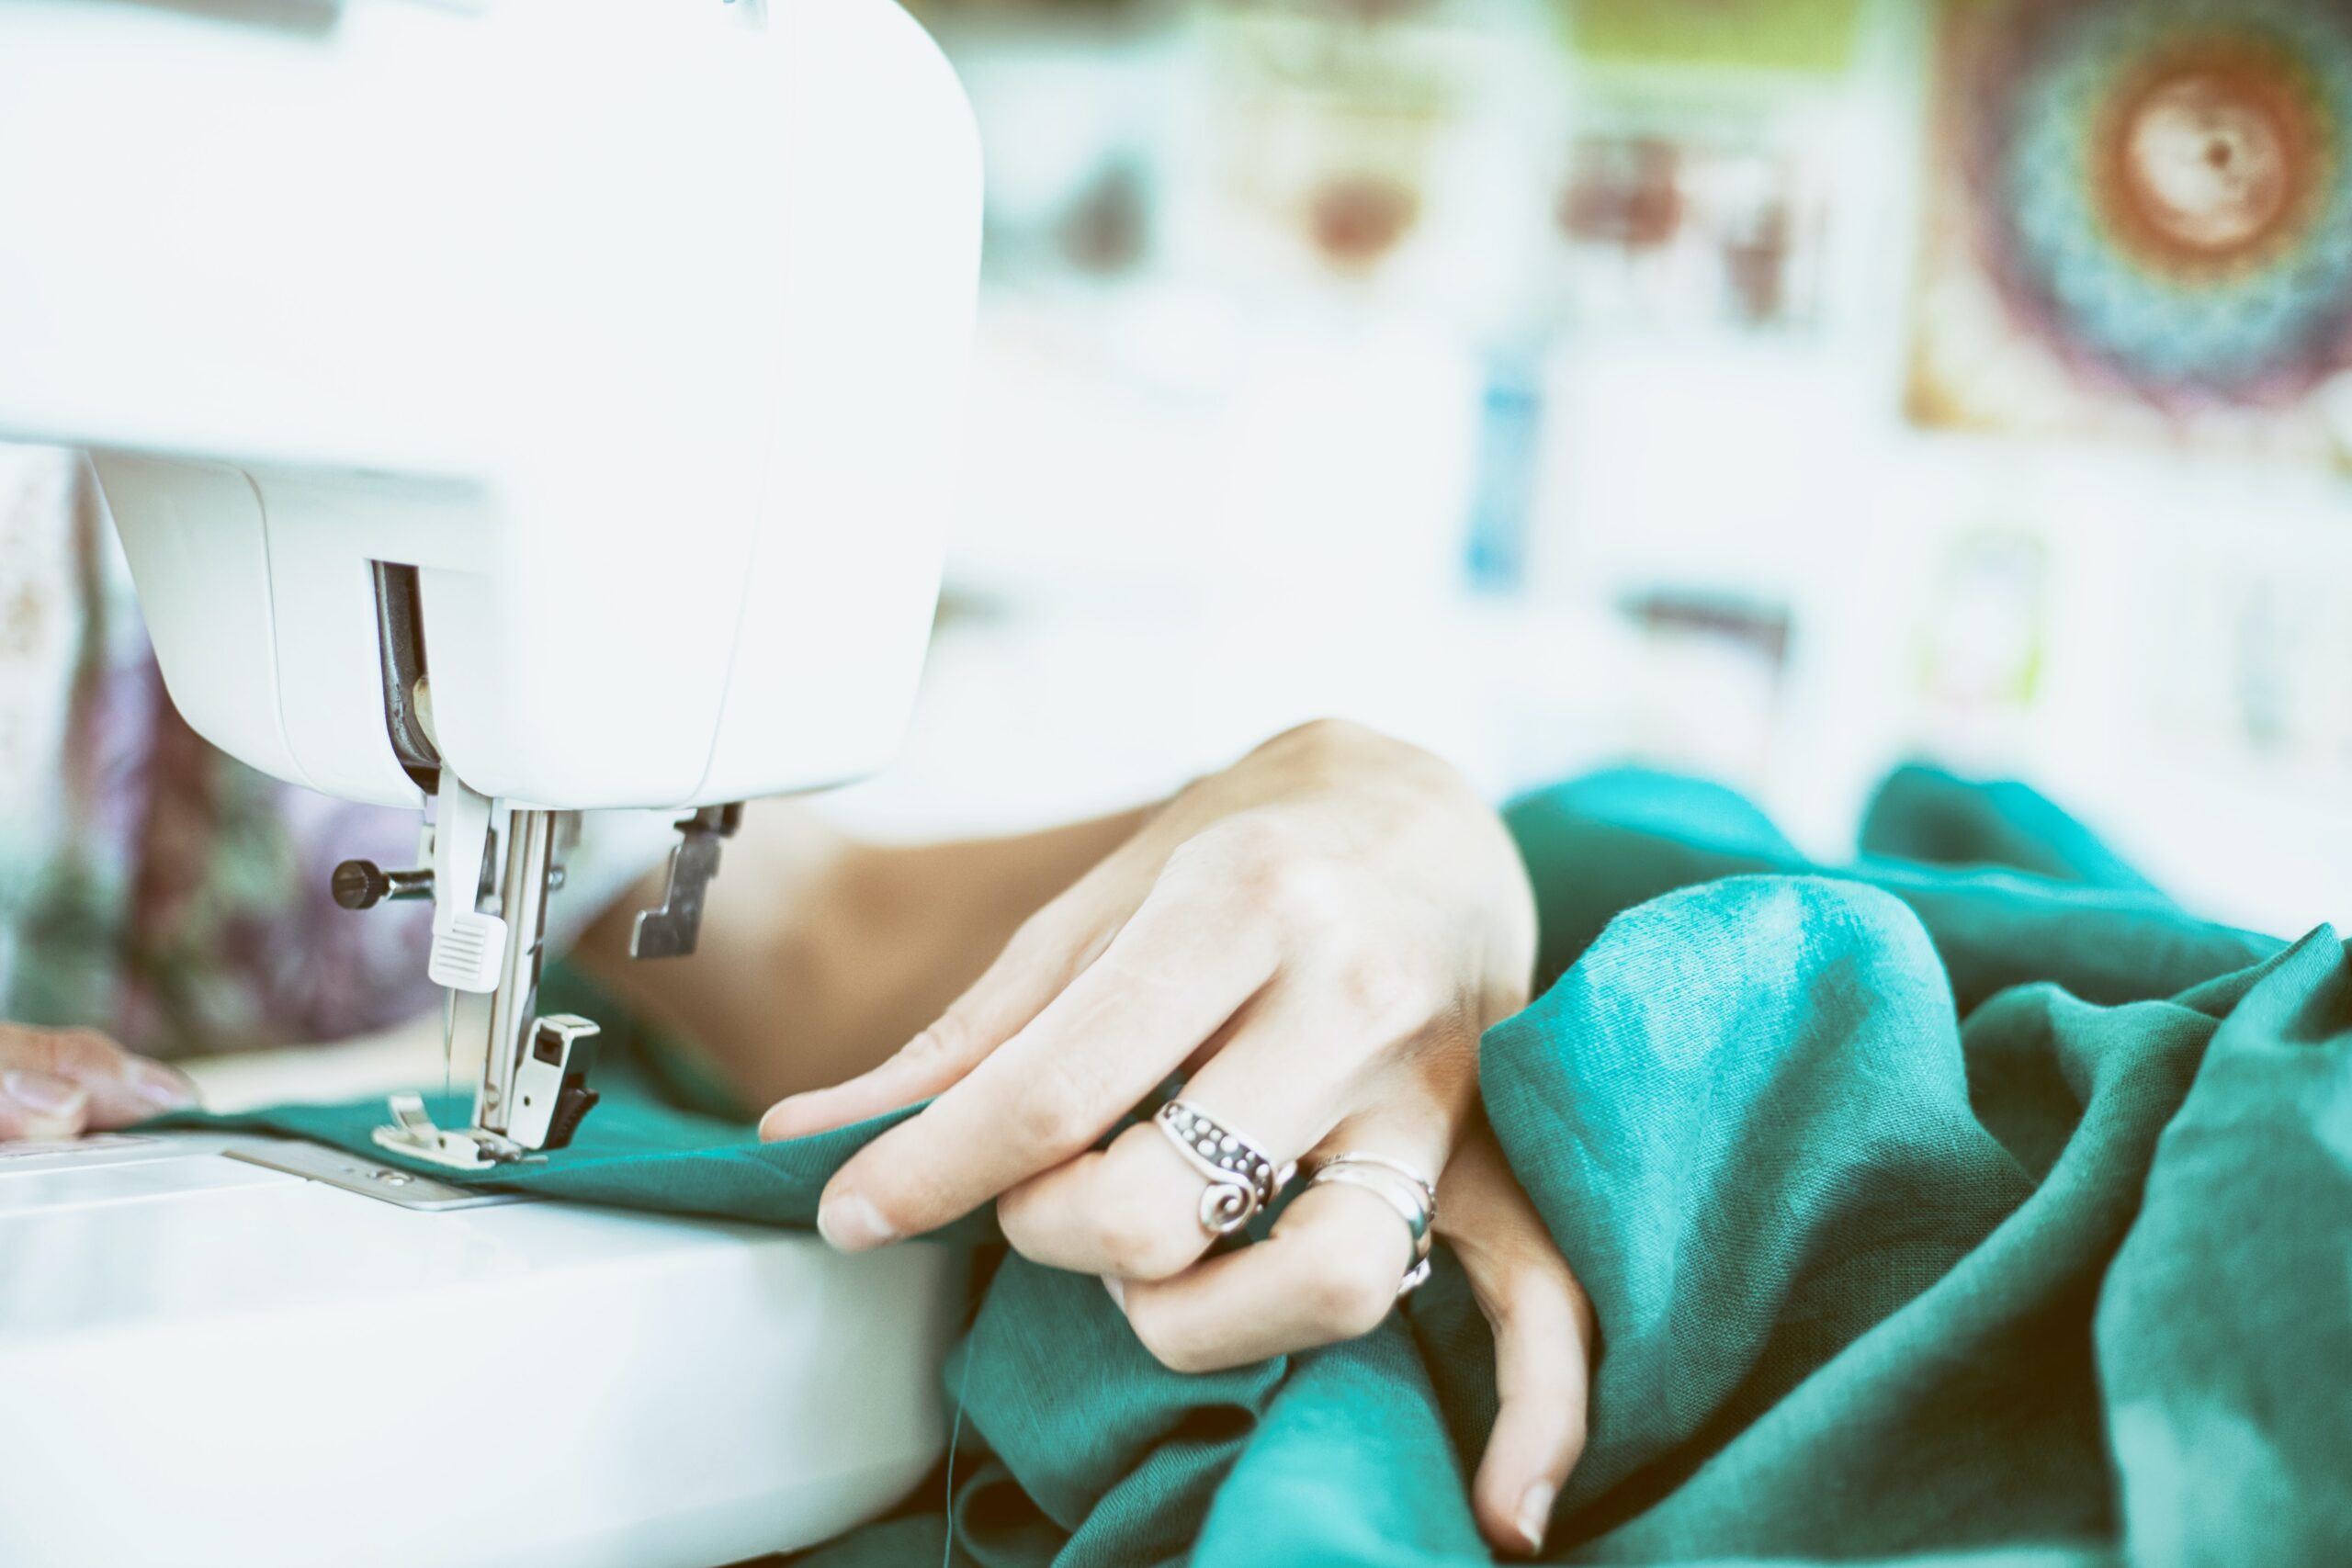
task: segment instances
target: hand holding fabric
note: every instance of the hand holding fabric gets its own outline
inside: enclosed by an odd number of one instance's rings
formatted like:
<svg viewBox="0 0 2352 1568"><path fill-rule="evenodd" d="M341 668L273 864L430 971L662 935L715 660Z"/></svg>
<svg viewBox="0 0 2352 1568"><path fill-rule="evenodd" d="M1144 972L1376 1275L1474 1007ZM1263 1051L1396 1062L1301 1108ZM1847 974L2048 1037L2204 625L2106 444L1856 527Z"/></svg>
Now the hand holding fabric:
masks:
<svg viewBox="0 0 2352 1568"><path fill-rule="evenodd" d="M0 1022L0 1142L64 1139L130 1125L164 1111L194 1105L197 1097L187 1079L172 1067L135 1055L95 1030L44 1030Z"/></svg>
<svg viewBox="0 0 2352 1568"><path fill-rule="evenodd" d="M856 1251L933 1229L997 1199L999 1224L1015 1250L1045 1265L1102 1276L1151 1354L1177 1371L1214 1371L1365 1334L1386 1318L1413 1255L1410 1233L1376 1192L1335 1183L1300 1191L1261 1243L1218 1253L1199 1215L1204 1179L1156 1127L1132 1126L1099 1151L1096 1144L1171 1075L1184 1077L1183 1100L1258 1145L1276 1166L1366 1153L1441 1177L1438 1215L1497 1334L1501 1410L1475 1487L1480 1526L1496 1546L1528 1551L1581 1446L1591 1318L1583 1293L1483 1128L1477 1107L1480 1033L1527 1003L1536 940L1532 894L1502 823L1451 769L1419 750L1351 726L1324 723L1292 731L1186 790L1021 929L989 972L912 1043L864 1076L776 1104L761 1125L767 1139L800 1137L932 1098L929 1107L850 1159L827 1188L819 1224L833 1245Z"/></svg>

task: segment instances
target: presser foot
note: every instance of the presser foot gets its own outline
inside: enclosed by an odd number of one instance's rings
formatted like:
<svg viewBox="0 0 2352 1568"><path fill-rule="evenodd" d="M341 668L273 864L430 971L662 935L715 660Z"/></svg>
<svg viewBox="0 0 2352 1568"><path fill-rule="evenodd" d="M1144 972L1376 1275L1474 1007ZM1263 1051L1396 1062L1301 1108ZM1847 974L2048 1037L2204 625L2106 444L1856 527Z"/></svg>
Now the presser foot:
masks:
<svg viewBox="0 0 2352 1568"><path fill-rule="evenodd" d="M510 1121L503 1133L479 1125L457 1132L439 1128L426 1111L421 1095L404 1092L390 1098L392 1125L376 1128L371 1137L379 1147L454 1169L477 1172L520 1160L544 1158L542 1151L567 1147L578 1127L601 1097L586 1084L595 1058L596 1022L573 1014L557 1014L535 1019L521 1058L495 1096L487 1086L475 1109L481 1118L484 1103L507 1105Z"/></svg>
<svg viewBox="0 0 2352 1568"><path fill-rule="evenodd" d="M534 1156L518 1143L479 1127L457 1133L439 1128L424 1109L421 1095L406 1093L391 1096L389 1104L393 1124L376 1128L371 1136L377 1145L401 1155L461 1171L483 1171Z"/></svg>

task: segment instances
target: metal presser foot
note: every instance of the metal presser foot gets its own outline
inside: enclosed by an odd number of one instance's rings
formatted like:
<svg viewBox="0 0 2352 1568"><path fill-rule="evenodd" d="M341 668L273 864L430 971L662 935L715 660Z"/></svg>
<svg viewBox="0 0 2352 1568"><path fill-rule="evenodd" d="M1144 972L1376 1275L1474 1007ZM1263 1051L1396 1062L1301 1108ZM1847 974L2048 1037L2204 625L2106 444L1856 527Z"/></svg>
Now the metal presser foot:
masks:
<svg viewBox="0 0 2352 1568"><path fill-rule="evenodd" d="M389 1102L393 1124L375 1129L372 1141L386 1150L458 1170L480 1171L503 1164L543 1157L543 1151L568 1146L580 1123L601 1098L586 1082L594 1065L598 1024L576 1015L560 1014L536 1019L529 1048L515 1069L508 1093L513 1113L503 1132L481 1124L481 1104L477 1104L477 1125L463 1131L442 1130L433 1122L419 1094L395 1094Z"/></svg>
<svg viewBox="0 0 2352 1568"><path fill-rule="evenodd" d="M548 897L563 883L563 869L556 861L559 813L505 807L475 793L444 769L439 783L440 813L431 830L432 869L390 873L363 862L338 866L333 890L344 907L360 910L387 900L433 897L436 905L431 976L456 993L488 993L491 1004L486 1048L469 1128L452 1131L437 1127L415 1093L390 1099L391 1124L375 1129L373 1141L387 1151L459 1171L482 1171L565 1146L599 1097L588 1085L600 1026L574 1014L536 1016ZM708 884L718 870L721 844L741 824L741 806L701 808L680 821L662 908L639 913L632 936L633 955L650 958L684 956L695 947ZM480 907L494 896L496 914Z"/></svg>
<svg viewBox="0 0 2352 1568"><path fill-rule="evenodd" d="M462 992L489 994L488 1030L470 1128L452 1132L436 1127L417 1094L397 1096L390 1101L391 1123L374 1132L373 1141L385 1150L458 1170L479 1171L565 1146L599 1096L587 1084L594 1065L597 1023L571 1014L537 1015L548 898L563 878L558 863L559 813L505 807L469 790L445 770L439 784L440 816L432 828L432 871L387 874L357 862L337 868L334 891L346 908L363 908L389 897L434 896L435 902L434 945L428 973L453 993ZM479 907L494 897L496 914Z"/></svg>

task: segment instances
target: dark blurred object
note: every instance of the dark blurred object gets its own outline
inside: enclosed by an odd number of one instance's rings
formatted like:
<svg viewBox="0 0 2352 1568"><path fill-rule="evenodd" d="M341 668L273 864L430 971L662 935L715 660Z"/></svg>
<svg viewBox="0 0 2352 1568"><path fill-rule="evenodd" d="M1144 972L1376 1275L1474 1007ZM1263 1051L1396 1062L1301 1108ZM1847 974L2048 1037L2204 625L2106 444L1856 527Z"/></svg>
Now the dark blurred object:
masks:
<svg viewBox="0 0 2352 1568"><path fill-rule="evenodd" d="M1336 268L1350 270L1370 266L1396 247L1418 218L1420 205L1419 191L1401 180L1376 176L1340 175L1325 181L1309 198L1309 228L1317 251Z"/></svg>
<svg viewBox="0 0 2352 1568"><path fill-rule="evenodd" d="M1702 591L1662 587L1630 595L1620 607L1627 618L1656 637L1706 637L1743 650L1776 671L1786 663L1793 624L1785 607L1761 604Z"/></svg>
<svg viewBox="0 0 2352 1568"><path fill-rule="evenodd" d="M1078 271L1093 276L1109 276L1125 272L1139 264L1149 249L1149 184L1143 171L1130 159L1115 159L1102 169L1064 213L1057 230L1063 257Z"/></svg>
<svg viewBox="0 0 2352 1568"><path fill-rule="evenodd" d="M1781 727L1780 715L1795 627L1789 607L1736 591L1700 584L1669 582L1629 592L1619 600L1619 614L1638 633L1625 666L1611 675L1637 694L1640 754L1681 771L1729 780L1754 780L1766 776Z"/></svg>
<svg viewBox="0 0 2352 1568"><path fill-rule="evenodd" d="M1560 205L1559 224L1571 238L1582 243L1616 246L1631 253L1658 249L1672 242L1681 226L1684 208L1679 183L1680 154L1676 144L1657 137L1637 136L1618 139L1589 139L1577 145L1566 192Z"/></svg>

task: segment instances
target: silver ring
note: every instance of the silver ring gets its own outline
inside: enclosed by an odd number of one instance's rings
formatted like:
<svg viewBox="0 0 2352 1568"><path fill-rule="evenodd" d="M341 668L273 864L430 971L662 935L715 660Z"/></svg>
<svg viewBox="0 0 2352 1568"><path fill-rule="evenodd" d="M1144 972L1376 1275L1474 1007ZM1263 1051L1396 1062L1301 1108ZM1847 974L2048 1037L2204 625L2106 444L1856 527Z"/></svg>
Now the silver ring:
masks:
<svg viewBox="0 0 2352 1568"><path fill-rule="evenodd" d="M1431 1270L1432 1231L1436 1210L1436 1185L1404 1163L1375 1154L1348 1151L1324 1161L1310 1177L1309 1187L1329 1182L1357 1186L1378 1196L1390 1204L1408 1226L1414 1258L1402 1279L1396 1293L1399 1300L1427 1281Z"/></svg>
<svg viewBox="0 0 2352 1568"><path fill-rule="evenodd" d="M1295 1162L1278 1168L1250 1139L1221 1124L1196 1107L1173 1099L1160 1107L1153 1122L1176 1148L1211 1183L1202 1196L1198 1217L1204 1229L1214 1236L1227 1236L1242 1228L1275 1197L1296 1171Z"/></svg>

